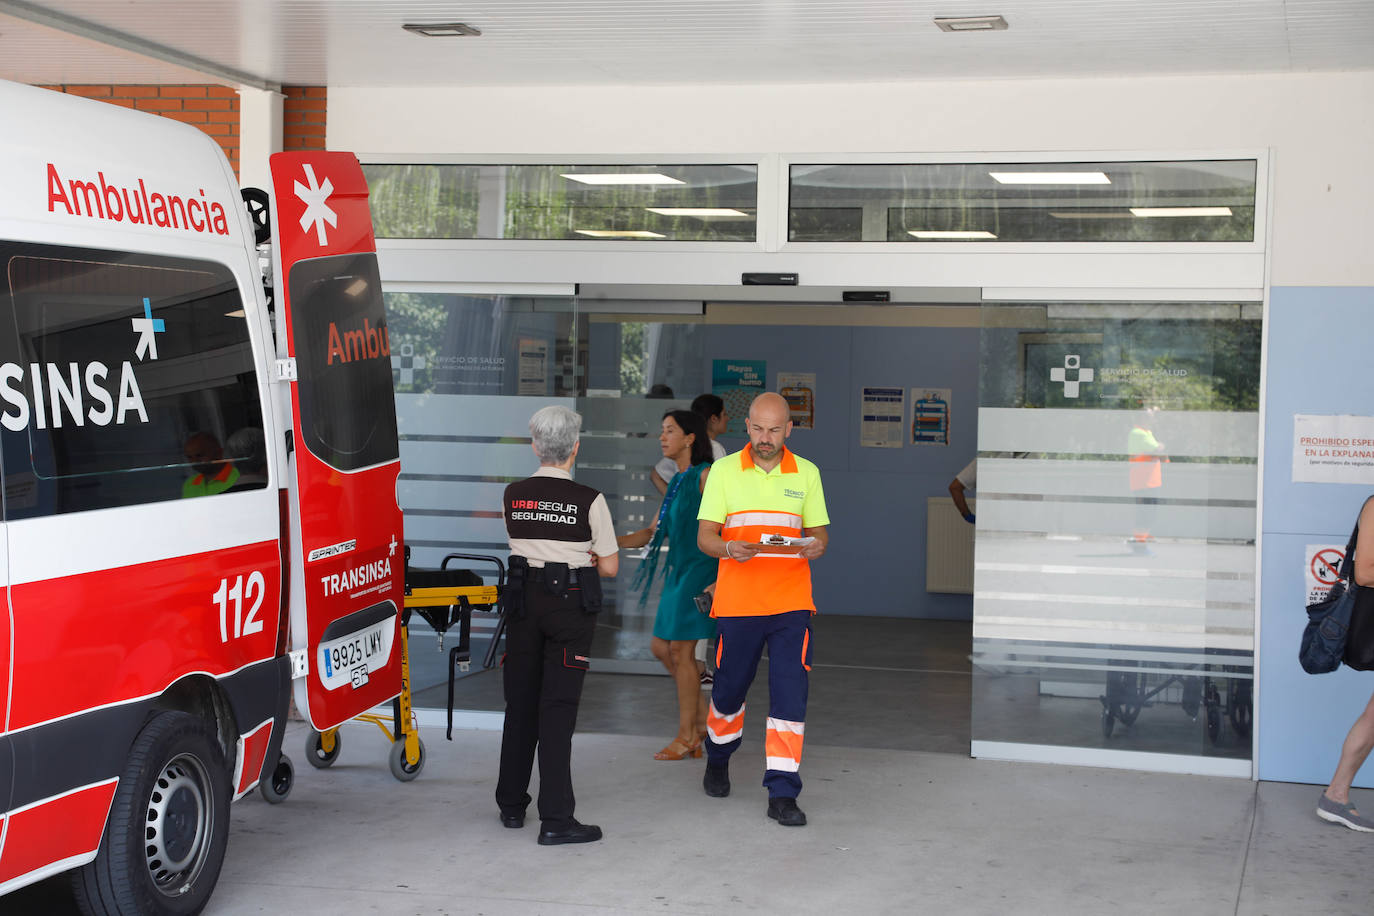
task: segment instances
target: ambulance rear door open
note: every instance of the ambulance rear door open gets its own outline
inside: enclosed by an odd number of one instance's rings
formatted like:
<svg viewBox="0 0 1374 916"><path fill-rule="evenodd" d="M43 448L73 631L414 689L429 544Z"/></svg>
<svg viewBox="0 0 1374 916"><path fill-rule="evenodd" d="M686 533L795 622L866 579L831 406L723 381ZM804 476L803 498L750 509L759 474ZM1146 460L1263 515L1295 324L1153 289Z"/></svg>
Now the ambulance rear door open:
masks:
<svg viewBox="0 0 1374 916"><path fill-rule="evenodd" d="M294 693L297 706L316 730L325 730L400 694L402 645L399 634L404 585L402 513L396 500L399 460L389 341L364 177L356 158L350 153L291 152L271 156L275 291L279 337L279 376L288 380L292 438L288 477L290 512L290 630L292 650L304 652L307 669L302 677L298 654Z"/></svg>

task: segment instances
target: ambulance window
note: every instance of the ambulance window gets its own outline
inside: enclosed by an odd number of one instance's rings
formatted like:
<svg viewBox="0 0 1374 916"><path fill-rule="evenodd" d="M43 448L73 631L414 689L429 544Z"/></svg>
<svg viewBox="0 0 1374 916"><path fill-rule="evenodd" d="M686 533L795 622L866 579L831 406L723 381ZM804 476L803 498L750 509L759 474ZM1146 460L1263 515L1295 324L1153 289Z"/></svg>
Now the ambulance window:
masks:
<svg viewBox="0 0 1374 916"><path fill-rule="evenodd" d="M260 396L243 304L232 273L221 264L147 255L0 241L0 427L5 475L5 518L16 519L209 495L267 485Z"/></svg>
<svg viewBox="0 0 1374 916"><path fill-rule="evenodd" d="M301 438L313 455L340 471L350 471L398 459L389 337L375 254L368 253L327 257L298 262L291 268L289 292L299 387Z"/></svg>

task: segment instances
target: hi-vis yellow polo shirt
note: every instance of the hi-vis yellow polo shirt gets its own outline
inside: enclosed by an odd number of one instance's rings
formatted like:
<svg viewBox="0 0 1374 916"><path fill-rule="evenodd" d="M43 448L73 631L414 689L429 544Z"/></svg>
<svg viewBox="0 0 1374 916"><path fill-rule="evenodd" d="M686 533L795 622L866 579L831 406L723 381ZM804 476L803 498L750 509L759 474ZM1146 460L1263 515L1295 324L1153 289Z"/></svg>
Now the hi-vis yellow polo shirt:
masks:
<svg viewBox="0 0 1374 916"><path fill-rule="evenodd" d="M722 539L757 543L763 534L778 534L791 537L803 537L803 529L829 525L820 475L815 465L784 448L780 462L771 472L765 472L753 461L751 446L716 461L710 469L697 518L722 524ZM721 558L712 610L712 616L767 616L798 610L815 610L812 594L809 561L798 556L762 553L745 562Z"/></svg>

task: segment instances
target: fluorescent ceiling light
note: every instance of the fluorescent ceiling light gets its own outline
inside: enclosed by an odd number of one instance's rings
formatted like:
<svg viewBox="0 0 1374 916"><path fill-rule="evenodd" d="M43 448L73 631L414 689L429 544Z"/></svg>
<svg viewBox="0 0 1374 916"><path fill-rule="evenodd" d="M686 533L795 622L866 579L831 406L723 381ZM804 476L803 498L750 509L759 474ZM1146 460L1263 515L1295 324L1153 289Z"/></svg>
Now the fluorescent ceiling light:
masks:
<svg viewBox="0 0 1374 916"><path fill-rule="evenodd" d="M604 230L576 229L575 233L594 238L666 238L664 234L643 230Z"/></svg>
<svg viewBox="0 0 1374 916"><path fill-rule="evenodd" d="M1134 218L1134 214L1126 210L1117 211L1049 211L1050 217L1058 219L1127 219Z"/></svg>
<svg viewBox="0 0 1374 916"><path fill-rule="evenodd" d="M659 173L560 173L563 178L582 183L593 185L651 185L684 184L681 180Z"/></svg>
<svg viewBox="0 0 1374 916"><path fill-rule="evenodd" d="M1004 17L997 15L991 16L961 17L935 17L934 22L941 30L949 32L970 31L1003 30L1008 29L1008 24Z"/></svg>
<svg viewBox="0 0 1374 916"><path fill-rule="evenodd" d="M731 208L675 207L646 207L647 211L666 216L686 216L704 218L715 218L748 219L750 215L742 211Z"/></svg>
<svg viewBox="0 0 1374 916"><path fill-rule="evenodd" d="M983 230L938 231L932 230L908 230L908 234L914 237L922 239L996 239L996 234Z"/></svg>
<svg viewBox="0 0 1374 916"><path fill-rule="evenodd" d="M434 23L430 24L420 23L403 24L402 28L407 31L427 37L452 37L477 36L481 34L480 30L464 23L454 22L452 23Z"/></svg>
<svg viewBox="0 0 1374 916"><path fill-rule="evenodd" d="M1003 184L1063 184L1067 185L1090 184L1111 184L1110 180L1106 174L1100 171L1064 172L999 172L988 172L992 178Z"/></svg>
<svg viewBox="0 0 1374 916"><path fill-rule="evenodd" d="M1136 207L1130 208L1130 212L1137 217L1188 217L1211 216L1233 216L1230 207L1220 206L1199 206L1197 207Z"/></svg>

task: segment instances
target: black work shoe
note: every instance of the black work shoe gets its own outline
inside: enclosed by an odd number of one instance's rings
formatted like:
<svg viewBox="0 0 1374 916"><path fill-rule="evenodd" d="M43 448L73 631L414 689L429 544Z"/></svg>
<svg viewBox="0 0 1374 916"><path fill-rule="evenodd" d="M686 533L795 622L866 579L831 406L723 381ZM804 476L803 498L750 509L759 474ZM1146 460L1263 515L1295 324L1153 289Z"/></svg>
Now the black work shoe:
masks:
<svg viewBox="0 0 1374 916"><path fill-rule="evenodd" d="M728 772L728 765L714 766L708 764L705 769L703 780L703 789L708 796L720 798L728 796L731 788Z"/></svg>
<svg viewBox="0 0 1374 916"><path fill-rule="evenodd" d="M500 815L500 819L503 826L507 828L523 828L525 820L525 812L521 811L508 812L504 811Z"/></svg>
<svg viewBox="0 0 1374 916"><path fill-rule="evenodd" d="M548 828L542 829L537 839L538 845L556 845L593 842L602 839L602 832L599 826L582 824L573 819L567 826L554 829Z"/></svg>
<svg viewBox="0 0 1374 916"><path fill-rule="evenodd" d="M769 798L767 813L769 818L776 820L783 826L804 826L807 822L805 814L800 810L794 798L786 797Z"/></svg>

